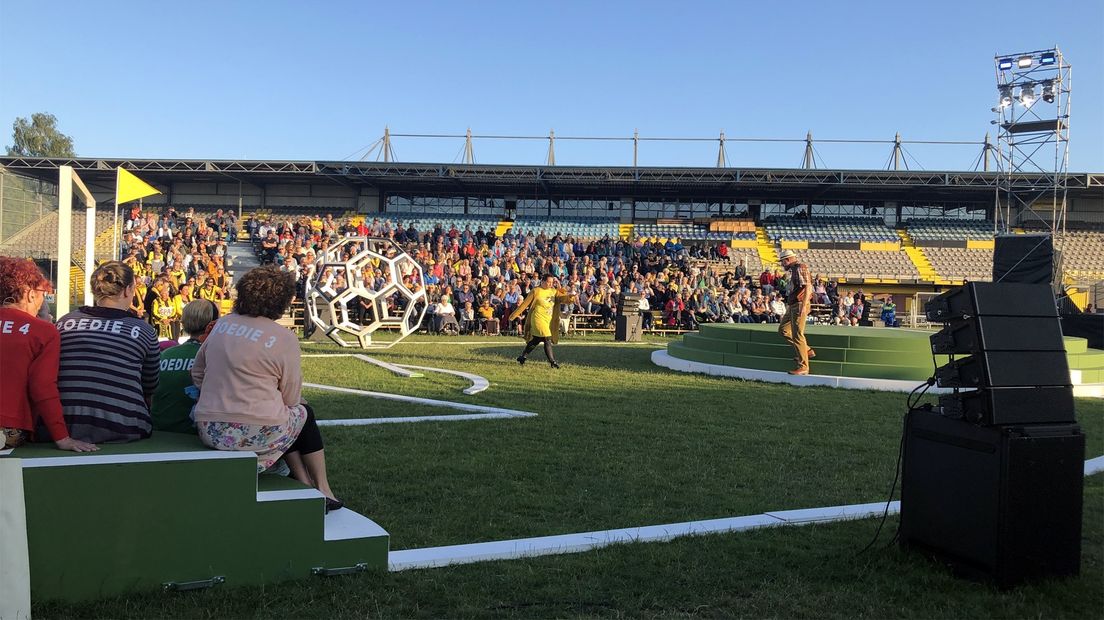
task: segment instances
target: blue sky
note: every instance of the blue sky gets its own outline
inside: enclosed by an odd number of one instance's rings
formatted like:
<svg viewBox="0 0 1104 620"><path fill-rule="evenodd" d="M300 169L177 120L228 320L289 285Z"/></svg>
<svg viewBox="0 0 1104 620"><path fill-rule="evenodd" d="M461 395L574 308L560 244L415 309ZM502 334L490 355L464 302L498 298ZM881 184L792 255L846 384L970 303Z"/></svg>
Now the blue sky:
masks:
<svg viewBox="0 0 1104 620"><path fill-rule="evenodd" d="M9 122L40 110L54 113L82 156L265 159L341 159L380 137L386 124L396 133L462 133L469 125L475 134L629 136L637 128L643 136L743 137L820 138L892 139L981 140L991 123L996 96L992 55L1060 45L1074 69L1070 170L1104 172L1104 1L969 2L500 2L58 2L0 0L0 112L5 144L10 144ZM631 143L557 142L557 163L564 165L630 165ZM642 143L640 165L714 165L717 143ZM801 162L802 144L728 144L729 165L797 167ZM826 167L883 169L891 145L822 145L816 147ZM548 143L475 141L475 157L481 163L543 164ZM463 141L395 138L394 151L400 161L456 162ZM979 151L976 146L938 147L910 146L909 150L924 169L968 169Z"/></svg>

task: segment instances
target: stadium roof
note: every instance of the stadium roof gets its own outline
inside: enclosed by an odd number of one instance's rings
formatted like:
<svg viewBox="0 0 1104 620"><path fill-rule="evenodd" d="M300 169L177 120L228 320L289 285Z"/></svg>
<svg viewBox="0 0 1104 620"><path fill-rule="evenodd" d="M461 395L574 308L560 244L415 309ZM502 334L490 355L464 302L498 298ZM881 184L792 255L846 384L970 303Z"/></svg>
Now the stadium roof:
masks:
<svg viewBox="0 0 1104 620"><path fill-rule="evenodd" d="M862 200L991 202L999 172L953 171L914 171L676 167L595 167L361 162L357 161L271 161L0 157L0 165L16 173L54 182L60 165L72 165L86 183L113 188L115 167L120 166L139 174L144 180L157 184L236 181L258 186L293 183L332 183L351 188L369 187L388 193L425 193L514 194L520 196L622 196L671 194L755 199L804 200ZM1104 173L1072 173L1067 179L1071 198L1104 198ZM1051 180L1045 174L1020 174L1015 176L1023 189L1047 187Z"/></svg>

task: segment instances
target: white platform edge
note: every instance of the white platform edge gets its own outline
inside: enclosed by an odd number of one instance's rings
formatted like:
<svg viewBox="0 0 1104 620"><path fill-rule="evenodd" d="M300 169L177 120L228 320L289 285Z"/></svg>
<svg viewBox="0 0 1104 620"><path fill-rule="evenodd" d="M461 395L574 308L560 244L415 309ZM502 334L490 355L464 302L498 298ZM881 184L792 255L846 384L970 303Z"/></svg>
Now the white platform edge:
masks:
<svg viewBox="0 0 1104 620"><path fill-rule="evenodd" d="M776 383L785 383L798 386L818 386L853 389L863 389L909 393L923 381L911 381L842 377L822 375L793 375L783 372L750 369L685 360L673 357L664 348L652 352L651 359L654 364L676 371L698 373L725 377ZM933 387L928 390L929 393L949 393L951 389Z"/></svg>
<svg viewBox="0 0 1104 620"><path fill-rule="evenodd" d="M24 482L21 463L22 459L15 458L0 460L0 487L3 491L3 499L0 503L0 618L15 620L29 620L31 616L30 564L27 531Z"/></svg>
<svg viewBox="0 0 1104 620"><path fill-rule="evenodd" d="M1099 456L1094 458L1093 458L1086 461L1084 467L1084 476L1092 475L1097 473L1104 472L1104 456Z"/></svg>
<svg viewBox="0 0 1104 620"><path fill-rule="evenodd" d="M1090 398L1104 398L1104 383L1099 383L1095 384L1082 384L1073 386L1073 393L1075 397Z"/></svg>
<svg viewBox="0 0 1104 620"><path fill-rule="evenodd" d="M389 536L387 531L370 519L347 508L343 508L324 515L324 541L333 541L364 538L385 537Z"/></svg>
<svg viewBox="0 0 1104 620"><path fill-rule="evenodd" d="M358 395L373 398L403 402L407 402L439 407L449 408L477 413L515 414L513 417L531 417L534 413L488 406L465 403L461 403L387 393L377 392L311 383L303 383L303 387Z"/></svg>
<svg viewBox="0 0 1104 620"><path fill-rule="evenodd" d="M537 417L538 414L520 412L516 413L493 413L426 416L395 417L383 418L340 419L336 420L318 420L317 425L322 426L357 426L398 423L441 422L467 421L485 419L497 419Z"/></svg>
<svg viewBox="0 0 1104 620"><path fill-rule="evenodd" d="M310 488L308 489L291 489L267 491L258 491L256 501L260 502L281 501L286 501L306 499L320 499L325 497L321 492L316 489Z"/></svg>
<svg viewBox="0 0 1104 620"><path fill-rule="evenodd" d="M581 552L613 544L635 542L665 542L679 537L744 531L762 528L867 518L881 515L886 509L886 502L776 512L717 519L561 535L430 548L393 551L389 557L389 570L396 571L489 561ZM899 501L889 503L889 514L899 513Z"/></svg>
<svg viewBox="0 0 1104 620"><path fill-rule="evenodd" d="M246 451L203 450L191 452L141 453L135 454L101 455L90 453L80 456L64 456L22 459L24 469L47 467L55 467L77 465L95 465L187 461L231 459L256 459L256 453Z"/></svg>

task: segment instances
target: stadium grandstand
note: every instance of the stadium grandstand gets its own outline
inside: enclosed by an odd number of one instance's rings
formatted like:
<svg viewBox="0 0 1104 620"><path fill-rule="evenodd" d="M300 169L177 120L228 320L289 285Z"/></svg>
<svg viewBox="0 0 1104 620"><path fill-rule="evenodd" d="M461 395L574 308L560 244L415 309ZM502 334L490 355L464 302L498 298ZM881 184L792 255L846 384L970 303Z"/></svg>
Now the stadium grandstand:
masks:
<svg viewBox="0 0 1104 620"><path fill-rule="evenodd" d="M799 169L520 166L312 161L245 161L0 158L3 180L1 253L56 259L56 182L60 165L71 165L98 198L96 256L111 255L113 212L110 200L115 166L130 169L164 193L144 200L145 210L158 211L172 205L178 213L191 210L200 219L220 210L274 224L331 215L341 221L388 222L391 229L482 231L496 236L566 237L586 244L605 239L630 244L674 244L689 251L689 258L723 270L741 258L747 270L774 270L780 249L798 250L816 274L845 286L892 294L939 290L943 286L990 278L995 230L993 208L998 172L890 171ZM1070 174L1063 264L1066 283L1087 289L1104 278L1104 174ZM1026 214L1013 230L1021 233L1050 223L1028 221ZM75 212L74 230L83 230L83 209ZM1029 185L1040 181L1025 173L1017 181Z"/></svg>

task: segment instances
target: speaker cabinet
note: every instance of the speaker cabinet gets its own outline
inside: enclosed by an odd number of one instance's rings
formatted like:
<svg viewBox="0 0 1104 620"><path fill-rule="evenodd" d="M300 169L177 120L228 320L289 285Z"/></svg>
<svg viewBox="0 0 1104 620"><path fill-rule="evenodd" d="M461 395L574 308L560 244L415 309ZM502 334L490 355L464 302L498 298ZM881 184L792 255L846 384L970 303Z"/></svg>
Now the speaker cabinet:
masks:
<svg viewBox="0 0 1104 620"><path fill-rule="evenodd" d="M1075 423L1073 391L1066 386L1056 387L1027 387L1011 387L964 391L941 395L939 401L943 415L953 418L959 418L971 423L986 425L1008 425L1038 423Z"/></svg>
<svg viewBox="0 0 1104 620"><path fill-rule="evenodd" d="M994 238L993 283L1021 283L1050 285L1054 277L1054 250L1050 234L1001 234Z"/></svg>
<svg viewBox="0 0 1104 620"><path fill-rule="evenodd" d="M642 340L642 318L637 314L625 316L617 316L615 323L615 341L635 342Z"/></svg>
<svg viewBox="0 0 1104 620"><path fill-rule="evenodd" d="M984 351L977 354L954 360L936 370L936 380L939 387L962 388L977 388L1035 386L1072 386L1067 357L1065 351Z"/></svg>
<svg viewBox="0 0 1104 620"><path fill-rule="evenodd" d="M900 541L903 547L917 549L949 563L955 569L970 576L991 578L1004 588L1039 578L1079 575L1081 543L1084 437L1076 424L992 427L976 426L926 411L912 410L907 420L902 478Z"/></svg>

